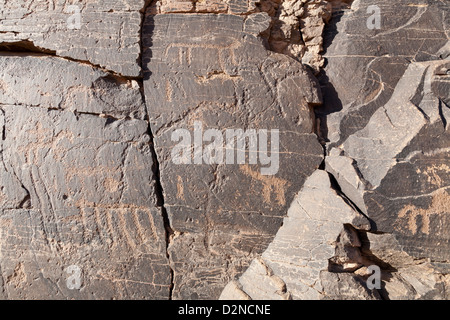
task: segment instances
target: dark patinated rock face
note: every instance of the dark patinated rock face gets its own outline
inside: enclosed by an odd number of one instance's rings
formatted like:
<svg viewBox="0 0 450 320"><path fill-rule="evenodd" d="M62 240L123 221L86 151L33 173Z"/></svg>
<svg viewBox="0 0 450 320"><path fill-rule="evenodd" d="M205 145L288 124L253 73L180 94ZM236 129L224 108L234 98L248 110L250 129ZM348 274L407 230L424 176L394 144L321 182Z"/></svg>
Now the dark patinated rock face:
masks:
<svg viewBox="0 0 450 320"><path fill-rule="evenodd" d="M81 299L142 298L168 299L171 279L166 250L165 234L161 209L157 205L152 154L149 144L148 123L141 119L145 111L139 87L135 81L119 78L91 66L44 55L0 54L0 130L2 137L0 143L1 175L0 204L0 269L2 274L1 297L11 299Z"/></svg>
<svg viewBox="0 0 450 320"><path fill-rule="evenodd" d="M345 12L325 37L331 42L325 55L328 61L322 80L325 104L317 110L328 127L329 155L326 160L327 170L335 176L343 191L373 222L373 231L392 234L397 249L417 259L431 259L440 273L448 269L450 261L450 162L450 135L448 122L450 118L449 94L450 90L448 33L450 18L449 2L433 1L367 1L363 0L353 3L352 11ZM366 24L372 14L367 11L370 5L378 6L380 14L380 29L369 29ZM399 261L394 261L392 267L400 267ZM372 237L373 242L380 241L377 237ZM413 294L404 294L410 298Z"/></svg>
<svg viewBox="0 0 450 320"><path fill-rule="evenodd" d="M229 279L243 272L255 255L263 251L280 227L288 206L306 179L323 161L323 151L313 132L313 107L322 102L318 82L300 62L284 55L271 53L259 35L272 26L276 11L257 7L254 1L227 1L228 15L160 15L148 17L141 38L142 8L152 12L159 3L144 0L108 1L82 1L73 5L65 2L0 0L0 131L1 135L0 242L1 295L5 298L75 298L79 299L142 298L162 299L173 298L216 298ZM256 152L245 152L246 145L225 146L224 153L233 150L232 160L218 164L177 164L172 161L172 133L177 129L192 130L197 123L205 134L212 129L226 134L227 129L239 130L257 139ZM310 13L304 18L303 28L322 30L324 11L322 6L309 6ZM298 26L303 2L279 9L295 17L282 16L289 22L286 31ZM215 12L217 3L190 3L200 12ZM285 40L302 54L300 39L288 32ZM141 39L144 44L145 89L141 77ZM321 41L307 40L317 56ZM238 162L239 154L244 156L243 162ZM278 8L278 2L268 6Z"/></svg>
<svg viewBox="0 0 450 320"><path fill-rule="evenodd" d="M275 237L259 259L255 259L238 281L230 282L225 288L221 295L220 299L241 299L242 292L256 300L267 299L275 300L286 299L294 299L303 300L318 299L330 296L336 297L337 286L339 281L345 287L350 283L354 287L356 282L351 275L345 275L340 278L327 272L329 265L328 259L334 256L336 238L342 230L344 224L356 226L359 230L370 230L370 222L347 203L332 187L328 173L322 170L317 170L307 180L287 211L287 216ZM359 290L349 290L355 296L360 295L360 299L373 299L374 293L364 293L369 291L360 286ZM356 243L355 247L361 245Z"/></svg>
<svg viewBox="0 0 450 320"><path fill-rule="evenodd" d="M288 212L288 216L273 241L259 259L255 259L245 273L236 281L230 282L220 297L224 299L272 298L280 299L448 299L450 256L450 142L449 137L450 103L449 38L450 6L448 2L436 1L414 1L362 0L353 2L352 6L342 11L336 10L325 35L327 65L320 75L324 104L315 109L320 122L319 135L327 145L325 170L332 175L332 184L346 203L331 191L327 177L316 173L310 176ZM342 223L344 207L350 212L352 207L370 219L371 228L363 228L350 219ZM367 283L369 272L374 266L381 269L382 286L374 290ZM334 230L321 221L318 208L326 203L328 207L326 223L333 223ZM335 252L329 252L322 241L328 237L335 238ZM322 227L319 238L307 233ZM333 1L338 9L346 7L338 1ZM337 230L341 229L345 223L344 231L337 237ZM285 248L297 248L287 253L283 254ZM304 216L306 210L308 219L296 220ZM350 241L349 233L356 240Z"/></svg>
<svg viewBox="0 0 450 320"><path fill-rule="evenodd" d="M322 102L316 81L300 63L291 58L267 51L257 36L268 27L267 14L245 17L226 15L148 15L144 26L143 37L145 49L143 58L146 69L144 85L148 110L158 159L165 204L174 234L169 249L175 277L174 298L217 298L226 281L242 270L256 253L260 253L275 235L290 204L305 180L321 164L323 151L314 134L311 113L312 106ZM262 163L260 148L257 163L250 163L248 151L245 163L224 161L210 164L195 162L194 129L199 127L204 131L214 129L225 137L227 129L256 130L267 130L272 163ZM187 164L176 164L172 152L178 142L172 135L184 129L192 138L187 147L193 154L187 156ZM275 130L279 130L279 143L272 140ZM236 146L229 146L226 150L239 151ZM259 145L266 145L259 135Z"/></svg>
<svg viewBox="0 0 450 320"><path fill-rule="evenodd" d="M27 1L17 0L0 0L0 45L11 46L24 46L23 50L29 50L31 44L43 50L62 56L78 60L86 61L124 75L133 76L139 76L141 70L139 61L140 53L140 33L141 15L140 10L144 8L146 0L126 0L122 1L110 0L51 1L45 1L31 0Z"/></svg>
<svg viewBox="0 0 450 320"><path fill-rule="evenodd" d="M450 2L429 0L103 0L58 1L44 0L0 0L0 299L308 299L448 299L450 290ZM381 288L369 285L369 275L379 269Z"/></svg>

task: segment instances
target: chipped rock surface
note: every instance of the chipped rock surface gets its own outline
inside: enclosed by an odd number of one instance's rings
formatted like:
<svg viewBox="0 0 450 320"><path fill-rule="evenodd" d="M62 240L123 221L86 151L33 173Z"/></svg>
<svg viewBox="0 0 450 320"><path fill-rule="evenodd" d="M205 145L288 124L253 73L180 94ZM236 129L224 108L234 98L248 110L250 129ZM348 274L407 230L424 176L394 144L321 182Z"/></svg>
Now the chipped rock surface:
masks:
<svg viewBox="0 0 450 320"><path fill-rule="evenodd" d="M39 54L22 54L2 54L0 61L0 67L2 71L2 86L0 90L0 100L2 104L23 105L82 113L103 115L115 118L131 117L137 119L143 120L146 114L138 84L135 80L130 80L117 76L88 64L78 63L65 59ZM27 88L25 95L23 91L23 87Z"/></svg>
<svg viewBox="0 0 450 320"><path fill-rule="evenodd" d="M341 234L331 232L335 236L334 253L322 259L319 276L304 272L305 268L290 261L303 253L299 245L276 245L279 238L287 228L302 228L300 223L289 223L290 211L281 229L262 256L270 278L273 274L284 280L284 290L262 285L261 274L249 268L243 276L226 287L221 298L239 297L241 291L256 299L261 297L256 291L266 291L275 297L299 299L321 298L326 299L448 299L449 239L448 217L450 205L449 191L450 179L448 134L449 104L449 3L425 1L399 1L394 5L389 1L361 1L353 1L351 8L344 3L333 2L334 8L333 18L325 34L327 64L319 77L325 104L316 108L321 141L326 143L325 170L331 174L338 189L351 205L370 219L372 230L358 230L348 222ZM367 291L368 268L377 264L382 270L382 287L373 292ZM290 290L289 278L294 275L296 286L305 278L312 282L306 283L309 294L301 295ZM368 8L375 5L380 10L381 29L367 27L371 16ZM271 258L276 261L288 260L289 270L277 271L270 262ZM296 241L313 238L307 235ZM290 252L282 253L284 248L290 248Z"/></svg>
<svg viewBox="0 0 450 320"><path fill-rule="evenodd" d="M450 283L450 279L448 275L448 264L440 261L431 261L431 259L417 258L407 253L408 249L400 244L395 234L377 234L367 233L361 237L361 253L363 259L378 259L382 272L381 278L383 282L384 290L379 291L384 299L395 300L399 300L412 299L416 300L421 299L448 300L448 288ZM364 267L356 272L361 272L364 277Z"/></svg>
<svg viewBox="0 0 450 320"><path fill-rule="evenodd" d="M328 1L318 0L209 0L202 1L188 0L161 0L154 2L150 9L153 14L182 13L220 13L245 16L249 20L260 19L265 15L269 17L269 23L259 31L266 42L266 46L272 51L290 56L311 67L315 72L319 72L324 63L322 56L323 46L323 31L326 23L331 18L332 5Z"/></svg>
<svg viewBox="0 0 450 320"><path fill-rule="evenodd" d="M384 17L389 16L393 19L382 19L381 30L359 27L368 17L366 10L369 1L359 1L353 4L352 11L345 12L336 26L338 33L325 53L330 65L324 70L329 81L325 94L332 86L342 103L342 111L330 113L327 119L330 156L327 160L327 165L347 194L374 222L378 231L394 233L411 254L420 257L449 260L449 248L448 217L450 176L448 127L447 120L450 113L448 102L449 83L448 78L449 61L442 58L442 53L448 41L448 3L428 1L426 5L419 5L419 1L400 1L394 8L390 1L379 0L372 4L378 5ZM331 111L334 103L325 99L324 106L318 109ZM363 79L348 87L349 77Z"/></svg>

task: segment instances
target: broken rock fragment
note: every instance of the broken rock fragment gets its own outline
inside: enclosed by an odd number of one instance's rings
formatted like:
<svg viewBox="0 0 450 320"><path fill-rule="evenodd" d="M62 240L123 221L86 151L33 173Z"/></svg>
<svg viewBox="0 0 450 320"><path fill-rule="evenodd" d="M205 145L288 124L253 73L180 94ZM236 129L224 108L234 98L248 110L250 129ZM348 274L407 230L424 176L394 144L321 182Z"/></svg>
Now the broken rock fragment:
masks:
<svg viewBox="0 0 450 320"><path fill-rule="evenodd" d="M241 290L253 299L328 299L332 297L336 298L338 288L331 284L333 276L325 276L324 272L328 272L329 261L335 254L335 243L338 236L345 224L353 225L361 230L370 230L370 222L346 203L344 199L332 189L329 175L324 171L318 170L307 179L302 189L295 198L289 209L281 227L273 240L260 258L254 260L252 264L238 280L240 286L235 286L233 291L230 286L221 294L221 299L242 299ZM359 288L365 292L367 297L374 297L369 289ZM262 266L271 271L262 272ZM347 280L357 283L353 278ZM354 240L352 245L357 245ZM351 287L357 287L353 283Z"/></svg>

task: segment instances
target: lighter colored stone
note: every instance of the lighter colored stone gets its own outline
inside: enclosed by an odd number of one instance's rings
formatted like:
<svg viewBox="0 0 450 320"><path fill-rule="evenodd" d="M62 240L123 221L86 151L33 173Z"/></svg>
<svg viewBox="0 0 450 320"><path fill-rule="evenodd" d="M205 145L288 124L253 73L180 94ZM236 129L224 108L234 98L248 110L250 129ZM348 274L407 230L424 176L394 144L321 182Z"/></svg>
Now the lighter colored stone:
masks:
<svg viewBox="0 0 450 320"><path fill-rule="evenodd" d="M263 263L256 258L239 280L247 294L254 299L272 299L278 297L277 288L272 280L275 275L282 280L293 299L317 299L321 298L320 272L328 269L328 261L335 253L335 242L344 224L350 224L359 214L342 199L331 187L329 176L325 171L317 170L308 178L303 187L291 205L283 224L273 241L262 255ZM270 276L267 275L268 270L274 273Z"/></svg>

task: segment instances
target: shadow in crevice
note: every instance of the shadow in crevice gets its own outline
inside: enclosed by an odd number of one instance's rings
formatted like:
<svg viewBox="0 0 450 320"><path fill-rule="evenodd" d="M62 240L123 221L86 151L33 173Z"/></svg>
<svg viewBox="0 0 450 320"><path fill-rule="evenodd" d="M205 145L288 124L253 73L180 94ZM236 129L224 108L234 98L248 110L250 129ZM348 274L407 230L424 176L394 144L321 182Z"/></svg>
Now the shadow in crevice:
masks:
<svg viewBox="0 0 450 320"><path fill-rule="evenodd" d="M344 224L344 229L354 230L350 234L354 233L360 242L359 246L355 246L347 242L349 238L346 241L341 238L342 232L337 238L336 243L335 256L329 260L328 271L333 273L342 274L346 273L351 275L356 282L360 285L368 292L372 292L382 300L390 300L389 293L386 288L386 283L390 282L394 279L398 269L389 263L376 256L371 250L371 246L367 231L359 230L355 229L352 225ZM369 288L369 283L374 286Z"/></svg>
<svg viewBox="0 0 450 320"><path fill-rule="evenodd" d="M175 275L174 270L171 265L171 257L169 248L175 232L172 227L170 218L167 210L165 206L164 192L161 179L161 174L159 158L155 146L155 139L151 124L151 118L145 90L145 82L151 78L152 72L149 70L148 65L152 58L153 37L155 26L154 20L155 12L151 9L157 2L157 0L146 0L145 4L141 12L142 16L140 40L141 50L140 60L141 66L141 74L143 79L142 86L142 95L145 103L146 119L148 122L147 133L150 138L150 150L153 163L152 168L156 200L156 204L159 208L162 217L165 234L165 250L169 271L169 285L168 300L173 300L173 292L175 285Z"/></svg>
<svg viewBox="0 0 450 320"><path fill-rule="evenodd" d="M325 64L321 71L317 77L321 88L323 100L323 104L315 108L316 124L316 132L322 145L329 141L328 136L327 116L331 114L342 110L343 106L338 93L326 73L327 60L325 60ZM326 55L328 49L332 43L335 37L339 33L338 29L338 25L346 11L344 10L339 10L334 12L330 21L325 27L324 32L324 48L323 55Z"/></svg>
<svg viewBox="0 0 450 320"><path fill-rule="evenodd" d="M141 36L141 64L143 79L144 81L149 80L152 74L148 67L148 64L151 60L153 56L151 49L153 45L153 35L155 27L154 18L155 14L151 13L149 8L144 14L142 25Z"/></svg>
<svg viewBox="0 0 450 320"><path fill-rule="evenodd" d="M151 60L153 56L152 52L153 40L153 35L155 28L155 18L156 13L154 7L159 0L146 0L145 6L141 13L142 14L141 37L141 53L140 60L143 80L149 80L152 74L148 67L148 64Z"/></svg>
<svg viewBox="0 0 450 320"><path fill-rule="evenodd" d="M0 42L0 51L13 52L17 53L30 54L39 54L52 55L56 55L56 51L43 48L35 45L33 41L27 40L20 40L22 41L4 42Z"/></svg>

